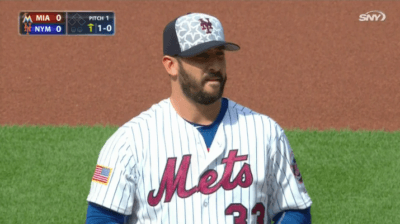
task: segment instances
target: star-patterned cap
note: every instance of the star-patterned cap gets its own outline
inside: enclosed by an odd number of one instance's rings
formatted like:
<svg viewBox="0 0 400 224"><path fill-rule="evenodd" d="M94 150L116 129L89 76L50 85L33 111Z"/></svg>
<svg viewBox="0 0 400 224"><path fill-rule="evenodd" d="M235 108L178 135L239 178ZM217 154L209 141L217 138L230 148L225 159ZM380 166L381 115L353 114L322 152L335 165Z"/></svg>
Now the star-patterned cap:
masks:
<svg viewBox="0 0 400 224"><path fill-rule="evenodd" d="M163 34L163 47L164 55L187 57L191 57L199 54L212 48L224 46L224 49L230 51L236 51L241 48L236 44L225 41L224 32L221 22L216 17L202 13L189 13L179 17L170 22L165 28Z"/></svg>

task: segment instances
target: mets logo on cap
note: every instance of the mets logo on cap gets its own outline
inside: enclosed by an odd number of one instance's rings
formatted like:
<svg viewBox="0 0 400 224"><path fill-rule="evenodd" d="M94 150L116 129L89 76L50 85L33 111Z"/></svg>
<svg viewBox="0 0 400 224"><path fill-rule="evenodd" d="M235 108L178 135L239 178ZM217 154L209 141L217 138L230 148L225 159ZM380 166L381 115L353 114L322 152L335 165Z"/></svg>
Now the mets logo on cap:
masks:
<svg viewBox="0 0 400 224"><path fill-rule="evenodd" d="M212 29L212 24L209 19L210 18L206 18L207 21L202 20L204 19L199 19L200 23L200 26L203 28L201 29L206 31L206 34L210 34L213 32L211 32L213 28Z"/></svg>

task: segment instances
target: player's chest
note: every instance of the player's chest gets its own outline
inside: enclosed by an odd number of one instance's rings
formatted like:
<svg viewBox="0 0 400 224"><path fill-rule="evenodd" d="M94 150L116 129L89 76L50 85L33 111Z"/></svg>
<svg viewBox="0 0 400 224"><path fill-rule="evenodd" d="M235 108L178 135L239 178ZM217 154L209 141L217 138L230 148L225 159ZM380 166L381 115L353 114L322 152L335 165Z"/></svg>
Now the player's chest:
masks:
<svg viewBox="0 0 400 224"><path fill-rule="evenodd" d="M201 144L196 147L193 144L193 149L188 148L180 150L175 148L172 154L167 148L165 152L160 152L163 148L156 149L146 157L142 165L141 176L146 178L142 178L141 186L145 191L147 201L150 206L157 206L160 202L169 203L174 197L183 198L190 197L197 193L204 195L212 195L219 191L236 191L242 189L256 189L263 185L265 181L266 172L265 155L261 155L258 149L228 149L226 144L217 142L211 146L209 153L206 148L202 148Z"/></svg>

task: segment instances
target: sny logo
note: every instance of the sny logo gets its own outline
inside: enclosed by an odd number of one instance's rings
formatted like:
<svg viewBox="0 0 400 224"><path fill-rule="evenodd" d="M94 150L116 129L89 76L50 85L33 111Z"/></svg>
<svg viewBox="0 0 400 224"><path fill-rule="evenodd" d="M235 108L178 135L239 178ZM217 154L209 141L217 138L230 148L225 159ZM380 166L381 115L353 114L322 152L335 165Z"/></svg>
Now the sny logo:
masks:
<svg viewBox="0 0 400 224"><path fill-rule="evenodd" d="M386 15L381 11L375 10L373 10L359 16L359 21L384 21L386 19Z"/></svg>
<svg viewBox="0 0 400 224"><path fill-rule="evenodd" d="M212 24L209 20L209 18L205 18L207 19L207 22L202 19L199 19L200 23L201 28L202 26L202 30L206 30L206 34L211 34L211 30L213 29Z"/></svg>

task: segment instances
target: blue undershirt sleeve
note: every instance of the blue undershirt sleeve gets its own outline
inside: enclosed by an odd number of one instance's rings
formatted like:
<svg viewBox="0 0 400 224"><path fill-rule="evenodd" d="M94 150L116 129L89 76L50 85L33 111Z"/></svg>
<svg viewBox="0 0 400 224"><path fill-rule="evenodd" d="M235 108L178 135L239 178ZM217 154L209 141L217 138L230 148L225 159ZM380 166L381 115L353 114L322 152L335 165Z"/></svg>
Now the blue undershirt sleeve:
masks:
<svg viewBox="0 0 400 224"><path fill-rule="evenodd" d="M127 216L125 216L121 214L101 206L97 205L93 203L89 203L87 211L86 224L114 224L118 223L119 224L123 224Z"/></svg>
<svg viewBox="0 0 400 224"><path fill-rule="evenodd" d="M306 208L308 209L300 210L289 210L282 212L279 213L273 218L274 224L311 224L311 217L310 208Z"/></svg>

